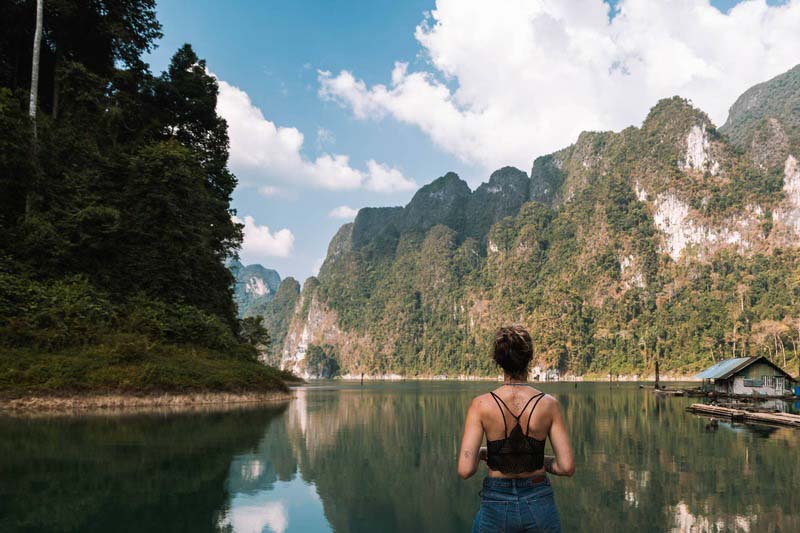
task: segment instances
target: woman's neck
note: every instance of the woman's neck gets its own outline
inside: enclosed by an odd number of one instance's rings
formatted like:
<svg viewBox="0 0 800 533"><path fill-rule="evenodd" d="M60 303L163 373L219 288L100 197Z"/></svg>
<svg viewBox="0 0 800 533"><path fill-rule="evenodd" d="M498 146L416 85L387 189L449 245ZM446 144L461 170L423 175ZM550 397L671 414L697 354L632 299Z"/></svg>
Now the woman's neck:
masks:
<svg viewBox="0 0 800 533"><path fill-rule="evenodd" d="M505 375L504 378L504 385L526 385L528 384L527 379L523 378L522 379L509 376L510 375Z"/></svg>

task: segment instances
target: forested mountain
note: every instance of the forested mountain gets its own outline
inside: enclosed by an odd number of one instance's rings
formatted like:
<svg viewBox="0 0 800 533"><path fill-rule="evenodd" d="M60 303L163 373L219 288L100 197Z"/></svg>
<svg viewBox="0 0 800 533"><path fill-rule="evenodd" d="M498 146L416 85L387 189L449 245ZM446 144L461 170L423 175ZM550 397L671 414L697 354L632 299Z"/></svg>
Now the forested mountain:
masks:
<svg viewBox="0 0 800 533"><path fill-rule="evenodd" d="M283 347L283 366L311 376L338 366L342 373L425 375L487 374L496 372L488 357L491 334L498 325L516 321L530 327L535 343L536 364L573 374L650 373L658 359L663 370L685 375L724 357L763 354L792 369L800 360L800 180L800 67L746 92L732 108L726 126L718 130L701 110L679 97L659 101L640 126L617 132L584 132L572 146L535 160L529 176L514 168L501 168L474 192L452 172L421 188L406 207L361 209L353 223L343 226L333 239L318 277L306 280Z"/></svg>
<svg viewBox="0 0 800 533"><path fill-rule="evenodd" d="M257 306L261 307L273 299L281 281L280 276L277 271L266 268L259 264L245 265L235 259L228 265L235 279L234 300L236 304L239 318L259 314L251 310Z"/></svg>
<svg viewBox="0 0 800 533"><path fill-rule="evenodd" d="M238 261L233 261L228 265L236 279L234 297L240 318L255 318L259 317L270 337L269 345L261 350L261 361L275 366L280 364L282 349L293 311L300 293L300 284L292 277L281 280L279 274L274 270L266 268L258 264L244 266Z"/></svg>
<svg viewBox="0 0 800 533"><path fill-rule="evenodd" d="M234 280L225 263L234 257L242 237L241 226L232 222L231 195L237 181L228 169L228 126L216 112L218 85L189 44L176 51L167 71L155 76L141 58L161 35L154 0L46 1L44 6L35 118L29 117L36 8L34 0L15 0L0 2L0 354L0 391L29 386L27 390L217 388L275 386L272 375L255 363L256 350L242 339L258 344L259 329L241 332L232 295Z"/></svg>
<svg viewBox="0 0 800 533"><path fill-rule="evenodd" d="M262 361L274 366L279 366L281 361L284 343L294 311L300 295L300 283L290 276L281 281L273 298L268 301L259 302L248 309L249 316L262 316L262 322L270 337L270 343L266 350L262 350Z"/></svg>

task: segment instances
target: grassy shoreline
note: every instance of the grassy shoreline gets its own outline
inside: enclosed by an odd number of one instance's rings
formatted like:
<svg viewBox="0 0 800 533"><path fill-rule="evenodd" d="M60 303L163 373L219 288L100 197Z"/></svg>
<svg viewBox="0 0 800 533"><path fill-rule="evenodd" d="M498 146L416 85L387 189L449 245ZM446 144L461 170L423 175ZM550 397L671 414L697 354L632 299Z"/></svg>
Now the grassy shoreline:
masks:
<svg viewBox="0 0 800 533"><path fill-rule="evenodd" d="M55 352L47 352L26 348L0 348L0 408L9 405L59 405L67 401L90 405L110 403L108 398L128 398L124 401L116 400L110 404L164 403L157 398L173 397L177 403L196 403L191 398L201 398L205 395L216 395L214 401L239 401L238 397L244 395L288 395L288 383L298 383L303 381L290 374L249 359L229 355L198 346L157 343L140 350L121 352L107 345L97 344L71 348Z"/></svg>

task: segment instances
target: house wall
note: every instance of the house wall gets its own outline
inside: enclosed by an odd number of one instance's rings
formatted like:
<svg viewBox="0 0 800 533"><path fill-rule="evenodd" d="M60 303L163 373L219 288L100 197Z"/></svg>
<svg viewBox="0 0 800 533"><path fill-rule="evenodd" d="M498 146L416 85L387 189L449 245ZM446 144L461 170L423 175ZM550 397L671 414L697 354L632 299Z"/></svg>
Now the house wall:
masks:
<svg viewBox="0 0 800 533"><path fill-rule="evenodd" d="M713 384L713 390L717 393L728 394L732 393L731 380L715 380Z"/></svg>
<svg viewBox="0 0 800 533"><path fill-rule="evenodd" d="M764 375L771 375L769 374L762 374L757 377L749 378L745 378L744 376L736 375L733 380L733 394L749 395L756 394L756 395L777 396L785 394L786 390L785 388L777 389L770 386L765 386L757 387L745 386L745 379L759 379Z"/></svg>
<svg viewBox="0 0 800 533"><path fill-rule="evenodd" d="M737 373L735 377L743 377L749 379L758 379L764 376L782 376L784 375L770 365L761 362L751 365Z"/></svg>

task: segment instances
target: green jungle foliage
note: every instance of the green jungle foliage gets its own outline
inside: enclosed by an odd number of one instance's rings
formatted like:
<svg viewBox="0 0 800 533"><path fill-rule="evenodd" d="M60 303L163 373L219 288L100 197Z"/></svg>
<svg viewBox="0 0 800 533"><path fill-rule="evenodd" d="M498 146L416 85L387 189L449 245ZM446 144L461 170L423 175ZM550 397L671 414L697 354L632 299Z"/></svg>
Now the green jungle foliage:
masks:
<svg viewBox="0 0 800 533"><path fill-rule="evenodd" d="M290 325L292 314L300 294L300 285L293 277L286 277L280 284L273 298L268 301L259 301L253 304L248 308L246 316L262 316L262 324L270 335L271 341L269 345L261 349L267 364L276 366L280 363L283 345Z"/></svg>
<svg viewBox="0 0 800 533"><path fill-rule="evenodd" d="M336 353L335 347L328 345L316 345L312 344L308 346L306 353L306 369L310 374L326 378L332 378L338 376L340 370Z"/></svg>
<svg viewBox="0 0 800 533"><path fill-rule="evenodd" d="M161 35L153 0L125 0L89 3L75 0L45 2L37 118L34 124L27 115L35 22L35 1L12 1L0 4L0 332L0 378L4 387L29 384L37 390L109 388L209 388L281 387L276 373L257 366L256 349L241 337L232 296L233 277L224 263L234 257L242 238L241 227L231 221L230 197L237 181L228 169L227 123L216 114L217 83L188 44L177 50L166 72L154 76L141 58ZM74 372L62 380L55 375L60 370Z"/></svg>
<svg viewBox="0 0 800 533"><path fill-rule="evenodd" d="M746 149L750 146L759 129L763 128L766 120L773 119L778 121L791 142L800 142L800 114L797 110L800 106L800 64L789 71L749 89L738 98L731 108L728 119L720 130L727 135L736 146Z"/></svg>
<svg viewBox="0 0 800 533"><path fill-rule="evenodd" d="M765 354L794 374L800 361L800 252L797 246L757 244L752 251L741 255L732 246L676 263L659 249L663 238L654 223L651 208L637 196L636 186L646 187L651 197L670 190L713 225L754 205L762 206L766 217L757 232L765 239L772 231L771 212L783 198L782 172L761 168L717 131L703 113L677 97L658 102L642 125L616 133L583 133L573 146L534 161L528 193L508 194L515 181L507 179L500 194L489 195L485 184L470 195L465 183L451 173L420 189L406 208L361 210L353 225L345 225L331 244L327 259L309 291L336 314L344 339L363 338L356 352L337 351L342 372L397 373L412 375L496 374L489 356L492 331L503 323L518 322L528 326L535 340L536 364L570 373L601 376L653 372L656 359L663 371L690 374L724 358ZM687 134L695 124L703 126L723 173L683 171ZM623 276L623 260L632 260L637 279ZM466 220L454 206L471 206ZM299 310L297 317L304 321L308 310ZM505 176L515 176L514 169L502 169ZM481 190L481 206L473 203Z"/></svg>

